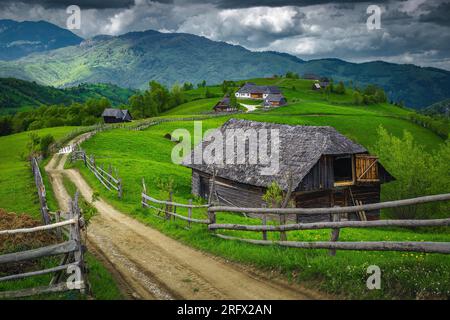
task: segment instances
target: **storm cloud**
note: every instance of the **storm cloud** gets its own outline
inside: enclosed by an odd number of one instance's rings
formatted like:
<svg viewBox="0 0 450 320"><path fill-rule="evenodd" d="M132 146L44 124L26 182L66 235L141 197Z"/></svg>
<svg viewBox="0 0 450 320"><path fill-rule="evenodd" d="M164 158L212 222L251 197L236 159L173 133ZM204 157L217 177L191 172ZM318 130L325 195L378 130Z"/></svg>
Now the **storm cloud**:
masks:
<svg viewBox="0 0 450 320"><path fill-rule="evenodd" d="M241 45L254 51L271 50L290 53L304 59L332 57L358 62L374 60L382 60L399 63L412 63L423 66L432 66L450 69L450 0L391 0L371 2L352 0L345 1L309 0L212 0L207 3L199 0L123 0L103 1L81 0L36 0L8 1L0 0L0 18L8 18L18 20L47 20L64 28L68 16L64 9L69 5L78 4L82 10L82 20L81 29L74 32L86 38L99 34L117 35L132 31L140 31L152 29L164 32L186 32L206 37L210 39ZM366 23L368 16L367 9L370 4L377 4L381 9L381 30L368 30Z"/></svg>

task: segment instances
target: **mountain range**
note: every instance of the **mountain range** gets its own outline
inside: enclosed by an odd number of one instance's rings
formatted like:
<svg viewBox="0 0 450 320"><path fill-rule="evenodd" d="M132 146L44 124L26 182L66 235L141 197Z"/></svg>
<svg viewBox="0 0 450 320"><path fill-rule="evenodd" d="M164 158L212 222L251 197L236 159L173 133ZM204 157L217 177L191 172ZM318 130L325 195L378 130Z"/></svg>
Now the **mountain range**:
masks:
<svg viewBox="0 0 450 320"><path fill-rule="evenodd" d="M55 25L44 21L39 21L35 22L29 21L18 22L13 20L0 20L0 60L11 60L23 57L32 53L45 51L78 44L84 40L71 32Z"/></svg>
<svg viewBox="0 0 450 320"><path fill-rule="evenodd" d="M322 59L306 61L286 53L272 52L253 52L240 46L210 40L204 37L182 33L164 33L151 30L140 32L132 32L117 36L99 36L53 50L33 53L13 61L0 61L0 77L14 77L52 86L65 87L87 82L93 83L104 82L128 88L146 88L150 79L169 85L176 83L191 82L195 84L205 79L209 84L220 83L225 79L234 80L262 77L271 77L275 74L283 74L290 70L300 74L313 73L322 76L331 77L335 80L358 86L366 85L372 83L383 87L391 100L396 102L403 101L405 105L418 109L450 97L450 71L433 68L396 64L379 61L363 63L352 63L337 59Z"/></svg>

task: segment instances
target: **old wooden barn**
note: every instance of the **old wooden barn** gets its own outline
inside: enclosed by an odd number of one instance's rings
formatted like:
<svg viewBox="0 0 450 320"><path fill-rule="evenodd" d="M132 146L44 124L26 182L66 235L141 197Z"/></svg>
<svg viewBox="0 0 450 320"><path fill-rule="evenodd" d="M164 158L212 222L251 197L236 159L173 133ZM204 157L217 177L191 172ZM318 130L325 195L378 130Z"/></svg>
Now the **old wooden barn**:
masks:
<svg viewBox="0 0 450 320"><path fill-rule="evenodd" d="M244 120L230 119L219 130L224 135L231 130L265 129L269 130L276 129L279 133L279 171L274 175L261 175L261 170L264 166L257 164L249 164L249 154L248 142L245 149L246 159L245 164L225 164L221 166L202 163L196 164L192 161L195 150L184 160L183 165L192 169L192 194L208 198L213 171L216 171L215 184L215 197L221 204L242 207L260 207L265 205L262 198L268 186L275 180L285 192L289 189L288 176L292 182L292 189L291 198L296 207L320 207L349 206L359 204L376 203L380 201L380 185L394 179L379 162L377 157L369 154L365 148L347 138L331 127L325 126L294 126L271 123ZM329 214L321 216L297 216L298 221L309 221L330 220ZM379 219L379 212L365 212L364 217L370 220ZM203 150L212 142L205 139L195 148ZM348 214L346 218L353 220L361 219L361 214Z"/></svg>

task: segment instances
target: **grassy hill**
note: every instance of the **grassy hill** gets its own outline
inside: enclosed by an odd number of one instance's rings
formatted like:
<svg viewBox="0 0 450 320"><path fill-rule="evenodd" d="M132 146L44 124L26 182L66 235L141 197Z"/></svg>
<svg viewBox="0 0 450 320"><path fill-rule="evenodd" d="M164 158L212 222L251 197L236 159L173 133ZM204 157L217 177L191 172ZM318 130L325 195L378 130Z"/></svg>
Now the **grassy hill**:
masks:
<svg viewBox="0 0 450 320"><path fill-rule="evenodd" d="M449 256L428 254L405 254L393 252L349 252L339 251L336 257L329 257L326 250L306 250L264 247L218 239L212 236L201 226L193 226L192 230L185 230L185 222L178 220L168 223L153 216L150 210L142 209L140 203L141 180L144 176L150 196L163 199L168 196L158 182L173 179L175 201L185 202L191 197L191 170L171 162L171 153L174 143L165 138L166 134L182 127L193 133L193 121L175 121L154 126L142 131L133 131L121 129L104 132L85 142L82 146L89 153L95 154L98 164L111 164L119 170L124 186L124 197L119 201L115 194L105 190L92 174L80 163L76 164L91 186L112 204L139 220L177 239L195 247L231 260L253 265L268 271L280 272L288 278L334 294L352 298L406 298L447 297L450 293L450 283L442 280L450 277L447 266L450 262ZM351 91L341 95L331 94L330 96L311 90L310 82L303 80L277 79L251 79L255 83L279 85L288 98L289 105L268 111L258 111L250 113L217 117L202 121L203 130L216 128L232 117L292 124L317 125L329 125L371 150L377 140L377 129L381 125L395 136L401 136L404 130L409 131L418 142L428 150L436 150L444 141L429 130L410 122L407 116L411 111L388 104L361 106L352 105ZM341 240L346 241L379 240L397 240L450 241L448 233L415 231L400 229L346 229L341 231ZM180 106L166 114L166 118L205 113L210 111L217 99L198 99ZM368 291L365 285L366 267L376 263L383 271L383 290ZM329 230L293 232L289 234L289 240L316 241L329 239ZM234 223L255 224L260 223L253 219L230 214L219 214L218 223ZM229 232L232 236L261 237L242 232ZM194 217L204 218L206 213L194 210ZM402 172L391 171L398 180L402 181ZM201 95L201 88L189 92L192 96ZM388 170L390 164L381 159ZM270 239L275 239L278 235L272 234ZM180 212L185 213L182 208L177 208ZM202 202L198 198L193 202Z"/></svg>
<svg viewBox="0 0 450 320"><path fill-rule="evenodd" d="M115 85L109 84L81 84L77 86L61 89L48 86L43 86L36 83L12 78L0 78L0 114L11 113L33 107L38 107L42 105L52 105L59 104L68 105L74 102L78 102L82 103L91 98L97 99L103 97L108 98L113 105L127 104L129 97L135 93L135 90L121 88Z"/></svg>
<svg viewBox="0 0 450 320"><path fill-rule="evenodd" d="M242 79L256 77L267 77L292 71L300 74L311 73L331 77L338 81L352 82L359 86L373 83L383 87L389 95L390 99L397 101L404 101L407 106L418 108L449 97L450 93L450 72L433 68L423 68L412 65L403 65L387 63L380 61L357 64L335 59L324 59L305 61L291 55L274 52L253 52L241 47L189 34L177 33L164 33L151 30L142 32L133 32L117 36L98 36L85 41L79 45L66 47L43 53L37 53L16 61L0 62L0 76L8 76L60 87L87 82L94 83L100 82L113 83L122 87L145 88L150 79L169 85L179 82L190 82L196 84L204 80L209 84L219 84L224 79Z"/></svg>
<svg viewBox="0 0 450 320"><path fill-rule="evenodd" d="M447 100L440 101L429 106L421 110L421 114L422 113L426 115L438 117L450 118L450 99L445 99Z"/></svg>

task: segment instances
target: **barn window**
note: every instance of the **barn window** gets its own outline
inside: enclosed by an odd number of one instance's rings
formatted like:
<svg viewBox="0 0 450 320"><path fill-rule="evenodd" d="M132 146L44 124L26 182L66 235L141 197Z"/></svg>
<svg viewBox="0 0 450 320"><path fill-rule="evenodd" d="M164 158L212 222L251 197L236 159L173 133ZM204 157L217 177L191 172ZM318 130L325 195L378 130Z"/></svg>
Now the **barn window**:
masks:
<svg viewBox="0 0 450 320"><path fill-rule="evenodd" d="M335 186L342 185L347 185L352 183L353 181L353 170L352 157L353 156L350 155L346 156L339 156L334 158L333 164L334 182Z"/></svg>

